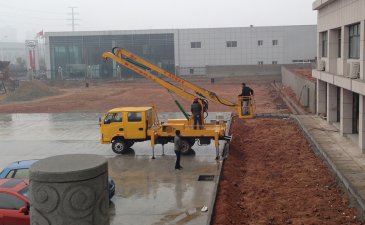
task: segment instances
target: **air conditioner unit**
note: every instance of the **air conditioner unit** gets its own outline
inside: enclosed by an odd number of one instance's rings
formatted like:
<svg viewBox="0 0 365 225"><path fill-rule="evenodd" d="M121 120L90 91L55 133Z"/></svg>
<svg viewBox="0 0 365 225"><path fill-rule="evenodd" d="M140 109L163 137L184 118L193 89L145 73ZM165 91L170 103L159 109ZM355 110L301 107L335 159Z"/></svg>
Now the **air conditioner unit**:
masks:
<svg viewBox="0 0 365 225"><path fill-rule="evenodd" d="M349 75L348 77L352 79L356 79L359 78L360 72L360 63L358 62L352 62L348 64L349 68Z"/></svg>
<svg viewBox="0 0 365 225"><path fill-rule="evenodd" d="M325 71L326 66L326 62L324 60L320 60L318 66L318 70L321 71Z"/></svg>

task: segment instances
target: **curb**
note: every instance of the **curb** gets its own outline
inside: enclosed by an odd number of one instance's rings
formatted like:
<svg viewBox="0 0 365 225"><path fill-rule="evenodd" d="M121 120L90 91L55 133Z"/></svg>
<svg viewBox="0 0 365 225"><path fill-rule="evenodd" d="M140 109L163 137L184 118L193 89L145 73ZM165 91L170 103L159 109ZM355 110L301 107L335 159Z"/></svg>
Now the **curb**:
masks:
<svg viewBox="0 0 365 225"><path fill-rule="evenodd" d="M364 201L353 186L352 185L343 175L337 168L335 164L329 157L327 154L309 132L296 115L292 115L291 118L295 119L294 120L301 129L307 140L312 144L312 148L323 157L329 168L333 172L335 176L341 183L351 196L351 197L355 199L357 204L354 207L358 209L360 216L362 217L362 221L364 219L365 203Z"/></svg>
<svg viewBox="0 0 365 225"><path fill-rule="evenodd" d="M219 190L219 183L221 179L222 175L222 171L223 165L228 154L229 150L229 143L225 143L223 150L222 157L222 161L219 162L218 173L217 179L215 181L215 189L214 189L212 201L210 206L208 209L208 219L206 225L211 225L213 213L215 208L215 204L217 196L217 194ZM233 120L232 114L230 114L230 120L228 120L226 128L226 134L227 136L230 132L231 124Z"/></svg>

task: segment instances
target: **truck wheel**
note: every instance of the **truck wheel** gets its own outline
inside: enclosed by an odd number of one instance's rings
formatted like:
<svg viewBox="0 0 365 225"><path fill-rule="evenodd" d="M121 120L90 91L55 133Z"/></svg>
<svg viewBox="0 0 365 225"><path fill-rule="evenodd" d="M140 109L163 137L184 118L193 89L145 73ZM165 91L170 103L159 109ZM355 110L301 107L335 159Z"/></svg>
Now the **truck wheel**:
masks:
<svg viewBox="0 0 365 225"><path fill-rule="evenodd" d="M123 140L117 140L119 139L112 141L112 148L113 152L115 152L117 154L123 154L128 148L125 141Z"/></svg>
<svg viewBox="0 0 365 225"><path fill-rule="evenodd" d="M196 139L192 138L188 140L190 141L189 142L190 148L195 144L195 140Z"/></svg>
<svg viewBox="0 0 365 225"><path fill-rule="evenodd" d="M188 155L189 154L191 150L191 146L188 140L182 139L181 142L181 154L186 155Z"/></svg>
<svg viewBox="0 0 365 225"><path fill-rule="evenodd" d="M127 148L131 148L129 147L133 146L134 143L136 143L132 140L126 140L126 144Z"/></svg>

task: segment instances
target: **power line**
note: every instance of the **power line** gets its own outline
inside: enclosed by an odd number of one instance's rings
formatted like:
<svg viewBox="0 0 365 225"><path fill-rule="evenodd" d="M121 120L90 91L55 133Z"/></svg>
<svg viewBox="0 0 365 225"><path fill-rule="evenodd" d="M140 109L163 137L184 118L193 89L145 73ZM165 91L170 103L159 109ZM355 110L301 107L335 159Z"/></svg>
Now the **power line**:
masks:
<svg viewBox="0 0 365 225"><path fill-rule="evenodd" d="M72 24L71 23L73 33L75 30L75 26L79 24L75 24L75 20L79 20L80 19L76 19L75 16L76 15L77 15L79 14L75 12L74 9L78 7L67 7L71 9L71 13L70 16L71 14L71 19L67 19L70 20L71 20Z"/></svg>

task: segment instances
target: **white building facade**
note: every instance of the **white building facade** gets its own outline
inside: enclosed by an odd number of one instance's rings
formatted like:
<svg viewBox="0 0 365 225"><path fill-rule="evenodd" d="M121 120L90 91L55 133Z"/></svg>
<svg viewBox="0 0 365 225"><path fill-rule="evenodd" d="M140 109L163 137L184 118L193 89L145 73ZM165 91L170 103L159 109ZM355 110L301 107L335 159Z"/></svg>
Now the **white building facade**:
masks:
<svg viewBox="0 0 365 225"><path fill-rule="evenodd" d="M48 68L53 71L60 67L67 68L73 65L72 69L89 67L96 68L94 73L104 77L103 72L115 75L117 64L102 66L101 52L110 51L114 46L122 47L167 69L172 72L182 75L206 74L206 67L211 66L270 65L314 62L316 55L316 25L300 25L298 26L251 27L225 28L177 29L151 30L109 31L51 32L45 33L46 43L46 63Z"/></svg>
<svg viewBox="0 0 365 225"><path fill-rule="evenodd" d="M325 115L328 122L339 125L339 130L342 135L346 135L357 141L360 148L365 153L365 69L364 65L365 41L365 0L318 0L313 3L313 10L318 10L317 43L318 69L313 70L313 77L317 78L317 113Z"/></svg>

